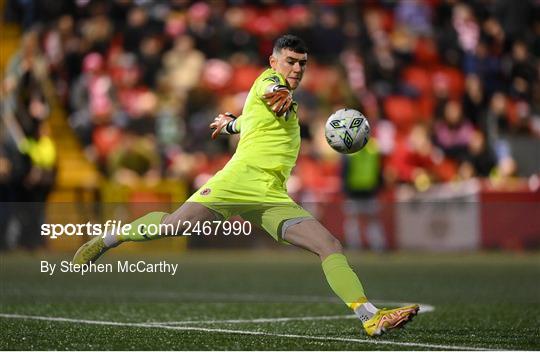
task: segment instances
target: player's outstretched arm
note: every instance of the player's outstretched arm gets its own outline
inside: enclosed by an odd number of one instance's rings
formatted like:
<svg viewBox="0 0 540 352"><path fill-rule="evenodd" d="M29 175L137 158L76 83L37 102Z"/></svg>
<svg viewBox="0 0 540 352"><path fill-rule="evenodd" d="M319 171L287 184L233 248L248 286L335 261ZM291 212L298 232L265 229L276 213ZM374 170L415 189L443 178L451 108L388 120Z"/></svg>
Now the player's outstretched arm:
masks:
<svg viewBox="0 0 540 352"><path fill-rule="evenodd" d="M292 94L290 90L286 86L282 85L272 85L268 87L267 92L263 96L263 98L272 111L278 116L281 116L286 113L289 109L293 101Z"/></svg>
<svg viewBox="0 0 540 352"><path fill-rule="evenodd" d="M223 114L219 114L209 126L210 128L214 130L211 137L212 139L216 139L219 134L225 134L229 135L232 134L236 134L240 132L237 125L237 117L229 112Z"/></svg>

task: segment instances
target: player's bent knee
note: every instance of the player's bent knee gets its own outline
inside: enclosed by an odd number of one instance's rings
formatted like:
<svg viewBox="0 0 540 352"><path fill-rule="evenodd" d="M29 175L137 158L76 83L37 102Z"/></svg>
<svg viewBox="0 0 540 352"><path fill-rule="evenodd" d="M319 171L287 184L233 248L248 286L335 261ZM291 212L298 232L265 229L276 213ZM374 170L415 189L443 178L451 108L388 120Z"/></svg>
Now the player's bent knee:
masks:
<svg viewBox="0 0 540 352"><path fill-rule="evenodd" d="M176 229L177 224L175 220L174 219L174 214L168 214L163 217L161 221L161 225L162 231L165 231L165 235L169 236L175 234L173 233L177 233L177 227Z"/></svg>
<svg viewBox="0 0 540 352"><path fill-rule="evenodd" d="M327 241L323 244L317 254L322 257L326 257L332 254L337 253L342 253L343 251L343 247L340 241L333 236L330 236Z"/></svg>
<svg viewBox="0 0 540 352"><path fill-rule="evenodd" d="M289 227L284 235L285 240L292 244L308 250L318 255L322 258L334 253L342 253L343 249L340 241L336 238L316 220L306 221Z"/></svg>
<svg viewBox="0 0 540 352"><path fill-rule="evenodd" d="M343 247L340 241L334 237L333 238L332 244L334 252L343 252Z"/></svg>

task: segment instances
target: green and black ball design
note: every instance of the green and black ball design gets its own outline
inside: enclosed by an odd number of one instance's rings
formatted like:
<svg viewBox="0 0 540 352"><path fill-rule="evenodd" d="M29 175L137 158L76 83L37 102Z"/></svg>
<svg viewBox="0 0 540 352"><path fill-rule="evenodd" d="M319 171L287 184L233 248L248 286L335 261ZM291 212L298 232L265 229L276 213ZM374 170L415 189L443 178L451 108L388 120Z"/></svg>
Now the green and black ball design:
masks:
<svg viewBox="0 0 540 352"><path fill-rule="evenodd" d="M368 122L364 115L358 111L353 109L342 109L337 111L329 117L325 127L325 137L330 146L335 150L341 153L348 154L356 152L363 148L369 139L370 131L370 127Z"/></svg>

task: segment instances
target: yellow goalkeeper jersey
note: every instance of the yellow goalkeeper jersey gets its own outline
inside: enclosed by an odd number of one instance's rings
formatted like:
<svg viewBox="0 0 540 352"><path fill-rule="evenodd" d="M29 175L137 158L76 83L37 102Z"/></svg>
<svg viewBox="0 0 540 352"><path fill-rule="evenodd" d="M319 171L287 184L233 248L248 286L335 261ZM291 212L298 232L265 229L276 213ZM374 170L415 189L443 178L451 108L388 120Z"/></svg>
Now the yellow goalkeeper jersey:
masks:
<svg viewBox="0 0 540 352"><path fill-rule="evenodd" d="M268 106L262 98L268 86L275 84L286 85L284 78L270 67L262 73L255 81L247 97L242 114L237 123L240 130L240 141L231 162L233 164L240 161L274 175L285 181L288 177L297 160L300 144L300 136L297 115L297 106L295 102L284 116L278 117Z"/></svg>
<svg viewBox="0 0 540 352"><path fill-rule="evenodd" d="M256 201L268 201L289 200L286 191L286 182L296 162L300 146L300 130L297 117L297 105L295 101L285 115L278 117L267 105L263 98L268 86L276 84L285 84L285 79L270 67L262 73L255 81L247 97L242 114L238 119L236 126L240 131L240 141L236 151L232 158L223 169L216 174L202 189L209 189L205 192L199 192L202 197L192 196L190 200L201 201L225 201L229 202Z"/></svg>

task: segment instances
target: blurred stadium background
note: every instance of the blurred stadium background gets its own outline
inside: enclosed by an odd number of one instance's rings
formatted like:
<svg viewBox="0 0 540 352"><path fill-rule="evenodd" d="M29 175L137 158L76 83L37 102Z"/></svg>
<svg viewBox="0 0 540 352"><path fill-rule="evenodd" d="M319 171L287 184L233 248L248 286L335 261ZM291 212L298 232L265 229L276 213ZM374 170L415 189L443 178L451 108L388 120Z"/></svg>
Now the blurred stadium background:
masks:
<svg viewBox="0 0 540 352"><path fill-rule="evenodd" d="M540 229L540 1L532 0L285 1L0 0L1 17L0 36L1 108L0 141L0 350L216 349L256 350L441 349L540 349L539 255ZM348 257L378 307L414 301L433 308L405 329L376 340L359 334L359 326L326 285L316 258L290 246L279 246L268 236L194 236L121 247L104 257L103 264L120 260L179 263L179 274L41 274L40 261L68 260L87 237L77 236L49 239L39 235L41 223L127 222L152 210L174 210L188 195L224 165L234 151L237 137L211 141L208 125L219 111L239 113L251 83L266 65L274 38L285 32L299 34L310 47L308 70L295 96L300 104L302 152L288 187L294 198L317 216L350 250ZM332 112L341 107L357 108L367 116L374 131L370 143L361 152L347 158L331 150L324 141L323 124Z"/></svg>
<svg viewBox="0 0 540 352"><path fill-rule="evenodd" d="M475 250L484 248L525 249L540 246L540 2L532 1L479 0L475 1L434 0L416 1L211 1L29 1L3 0L1 33L2 109L0 145L1 245L4 251L18 248L60 250L73 250L85 239L78 237L47 241L39 236L40 223L100 222L113 218L128 220L155 208L173 209L229 160L238 139L210 140L208 124L217 113L227 111L239 114L250 85L267 63L273 40L282 33L294 33L305 39L310 49L310 60L304 82L295 95L300 104L302 148L288 191L325 223L349 248L449 250ZM327 116L340 107L357 108L367 116L373 128L372 142L361 153L345 158L327 147L322 130ZM230 241L193 239L160 245L166 248L228 245ZM231 241L233 246L251 247L272 245L261 236L254 240Z"/></svg>

